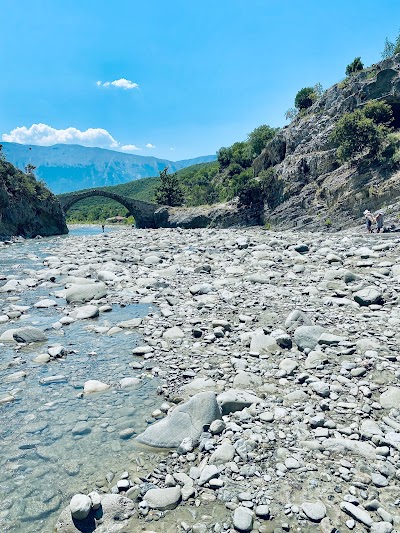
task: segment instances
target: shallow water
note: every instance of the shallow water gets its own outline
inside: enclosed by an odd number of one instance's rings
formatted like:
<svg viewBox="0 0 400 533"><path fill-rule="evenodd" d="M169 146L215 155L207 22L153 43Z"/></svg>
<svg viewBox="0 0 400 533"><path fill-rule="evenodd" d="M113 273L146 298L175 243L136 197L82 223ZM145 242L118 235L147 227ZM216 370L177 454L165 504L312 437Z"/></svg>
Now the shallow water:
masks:
<svg viewBox="0 0 400 533"><path fill-rule="evenodd" d="M39 532L52 531L59 513L74 493L90 491L98 484L102 484L110 471L118 474L129 468L129 456L134 449L133 436L146 427L146 418L158 403L155 391L157 384L154 380L144 377L140 388L116 389L98 394L81 397L83 383L89 379L97 379L115 386L122 377L137 377L144 371L132 369L129 365L133 360L132 349L138 342L137 335L124 332L111 336L101 335L85 329L89 325L115 324L119 321L148 314L149 306L132 304L124 307L114 304L111 312L102 314L97 319L80 321L57 330L50 327L61 317L58 308L43 309L30 308L20 319L0 325L0 334L9 328L33 325L45 330L49 338L47 342L19 349L12 343L0 344L0 399L12 391L16 401L0 406L0 532ZM23 269L43 269L42 260L67 236L20 243L0 249L0 274L21 276ZM50 297L51 289L42 287L11 294L21 296L17 302L5 301L11 295L0 293L0 309L14 303L21 305L32 305L42 296ZM62 344L70 353L63 358L40 366L32 360L40 353L46 353L48 345L53 343ZM71 231L72 235L87 235L101 233L97 228L87 227ZM59 382L46 385L41 384L42 377L63 375ZM17 382L9 382L7 376L23 370L27 375ZM135 432L130 439L121 438L120 432L128 428ZM65 304L65 300L57 300L58 307Z"/></svg>

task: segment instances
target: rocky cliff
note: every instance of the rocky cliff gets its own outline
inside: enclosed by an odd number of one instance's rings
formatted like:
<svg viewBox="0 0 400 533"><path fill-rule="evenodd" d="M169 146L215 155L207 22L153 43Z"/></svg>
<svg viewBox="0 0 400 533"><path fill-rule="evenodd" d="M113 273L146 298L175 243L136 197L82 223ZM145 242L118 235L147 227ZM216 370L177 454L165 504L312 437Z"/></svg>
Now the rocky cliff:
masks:
<svg viewBox="0 0 400 533"><path fill-rule="evenodd" d="M24 173L0 158L0 239L5 240L13 236L34 237L38 235L47 236L68 233L64 215L58 200L43 184L35 179L32 175Z"/></svg>
<svg viewBox="0 0 400 533"><path fill-rule="evenodd" d="M394 117L393 128L400 128L400 54L370 67L330 88L310 107L305 115L297 117L291 124L280 130L254 162L255 177L264 169L273 168L268 189L263 214L264 220L277 228L309 225L338 227L353 224L362 214L364 209L378 209L393 203L400 194L400 171L377 164L363 167L340 163L330 137L335 124L344 113L352 112L370 100L382 100L391 105Z"/></svg>

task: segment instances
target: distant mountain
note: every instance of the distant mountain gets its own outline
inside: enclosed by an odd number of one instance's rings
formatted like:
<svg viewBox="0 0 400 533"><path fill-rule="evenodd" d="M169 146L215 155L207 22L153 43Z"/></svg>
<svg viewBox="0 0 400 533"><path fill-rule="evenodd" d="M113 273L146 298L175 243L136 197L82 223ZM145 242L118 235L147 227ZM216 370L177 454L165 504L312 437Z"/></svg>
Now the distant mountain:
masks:
<svg viewBox="0 0 400 533"><path fill-rule="evenodd" d="M171 173L194 164L215 161L216 155L203 156L192 159L174 162L149 156L143 156L118 152L101 148L92 148L75 145L58 144L50 147L3 142L3 151L7 160L20 169L24 168L29 162L36 167L35 175L44 181L53 193L57 194L89 188L117 185L145 177L157 176L159 171L168 166Z"/></svg>

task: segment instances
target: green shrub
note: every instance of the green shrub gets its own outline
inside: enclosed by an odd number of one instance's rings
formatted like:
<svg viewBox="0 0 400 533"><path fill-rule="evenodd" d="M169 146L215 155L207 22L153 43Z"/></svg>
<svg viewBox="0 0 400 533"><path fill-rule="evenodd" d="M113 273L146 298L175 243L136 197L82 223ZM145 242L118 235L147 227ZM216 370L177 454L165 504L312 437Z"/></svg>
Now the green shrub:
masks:
<svg viewBox="0 0 400 533"><path fill-rule="evenodd" d="M306 109L312 106L317 97L314 87L305 87L300 90L296 95L295 100L295 107L299 110Z"/></svg>
<svg viewBox="0 0 400 533"><path fill-rule="evenodd" d="M362 62L360 57L356 57L353 61L353 62L346 66L346 76L349 76L359 71L363 70L364 66Z"/></svg>
<svg viewBox="0 0 400 533"><path fill-rule="evenodd" d="M382 124L389 125L393 120L393 115L392 108L387 104L383 102L379 101L369 101L363 108L363 113L366 117L371 119L377 124Z"/></svg>
<svg viewBox="0 0 400 533"><path fill-rule="evenodd" d="M337 155L342 162L347 161L352 161L359 157L363 156L369 159L373 159L377 157L382 150L388 132L388 128L381 124L376 124L372 119L365 116L362 110L357 110L352 113L348 113L341 117L334 128L331 138L337 146Z"/></svg>
<svg viewBox="0 0 400 533"><path fill-rule="evenodd" d="M221 168L226 168L231 163L232 157L232 151L230 147L221 147L217 152L217 156L218 162Z"/></svg>

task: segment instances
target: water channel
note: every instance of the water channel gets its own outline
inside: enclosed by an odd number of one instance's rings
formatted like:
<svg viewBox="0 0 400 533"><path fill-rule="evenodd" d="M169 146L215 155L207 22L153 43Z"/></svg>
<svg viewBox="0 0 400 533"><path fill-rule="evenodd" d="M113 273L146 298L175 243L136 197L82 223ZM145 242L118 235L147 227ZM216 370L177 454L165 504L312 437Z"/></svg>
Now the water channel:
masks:
<svg viewBox="0 0 400 533"><path fill-rule="evenodd" d="M131 332L122 332L114 336L100 335L86 328L91 325L115 324L120 321L146 315L149 311L149 305L131 304L124 307L114 304L112 311L95 319L79 321L59 329L51 327L60 317L60 309L66 300L58 300L58 308L37 309L32 305L42 297L51 298L49 286L40 286L17 293L0 293L0 316L15 306L30 306L19 318L0 325L0 334L9 329L30 325L46 331L49 341L20 348L14 343L0 343L0 399L12 393L16 400L0 406L0 531L29 533L53 531L58 515L74 493L89 491L113 472L117 475L128 468L128 458L134 449L134 434L144 429L148 415L158 405L155 380L144 378L140 387L123 389L115 387L103 393L81 396L84 381L94 379L117 385L122 377L136 377L144 371L130 367L133 360L132 349L138 342L138 336ZM53 254L62 240L101 233L101 229L88 226L72 230L69 236L27 241L0 248L0 285L4 284L4 277L28 278L30 271L43 269L43 258ZM70 352L64 357L42 365L32 361L39 353L45 353L52 343L62 344ZM42 378L56 375L65 376L54 383L42 384ZM14 378L21 370L25 375Z"/></svg>

